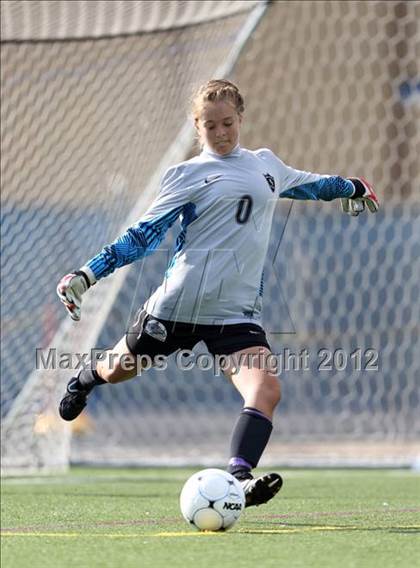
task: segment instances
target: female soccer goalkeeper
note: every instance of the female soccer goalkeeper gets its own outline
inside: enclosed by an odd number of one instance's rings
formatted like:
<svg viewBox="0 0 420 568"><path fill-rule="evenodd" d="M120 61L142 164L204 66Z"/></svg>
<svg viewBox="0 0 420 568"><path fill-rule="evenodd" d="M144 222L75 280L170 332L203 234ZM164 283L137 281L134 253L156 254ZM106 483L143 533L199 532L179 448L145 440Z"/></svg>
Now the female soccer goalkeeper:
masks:
<svg viewBox="0 0 420 568"><path fill-rule="evenodd" d="M57 288L58 294L73 320L80 320L82 295L100 279L112 273L115 269L139 259L156 250L170 227L179 219L181 226L173 256L162 283L139 311L133 325L112 351L113 356L102 359L91 369L81 371L70 380L59 408L63 420L74 420L86 405L87 397L95 386L106 383L117 383L134 377L139 369L127 364L127 357L168 355L180 349L191 349L202 339L212 355L226 356L225 373L244 399L244 406L233 429L228 470L243 483L247 506L265 503L278 492L282 484L280 475L273 473L254 478L250 472L257 465L270 437L274 410L280 399L279 379L261 363L271 350L260 321L262 294L262 275L275 204L278 198L329 201L340 197L345 213L356 216L367 206L372 213L378 210L378 201L371 186L363 179L320 175L294 169L286 165L269 149L248 150L239 145L240 128L244 111L244 101L236 86L227 80L211 80L199 89L193 101L194 124L202 147L200 155L172 167L163 176L159 195L141 219L77 271L64 276Z"/></svg>

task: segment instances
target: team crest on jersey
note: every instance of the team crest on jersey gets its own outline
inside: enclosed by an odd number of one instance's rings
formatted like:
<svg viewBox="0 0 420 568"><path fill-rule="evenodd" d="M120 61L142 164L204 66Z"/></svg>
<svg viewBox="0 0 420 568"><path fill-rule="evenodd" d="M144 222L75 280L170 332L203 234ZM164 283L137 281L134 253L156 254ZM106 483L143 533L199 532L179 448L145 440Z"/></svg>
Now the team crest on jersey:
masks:
<svg viewBox="0 0 420 568"><path fill-rule="evenodd" d="M274 177L267 173L268 174L263 174L272 192L276 191L275 190L275 182Z"/></svg>

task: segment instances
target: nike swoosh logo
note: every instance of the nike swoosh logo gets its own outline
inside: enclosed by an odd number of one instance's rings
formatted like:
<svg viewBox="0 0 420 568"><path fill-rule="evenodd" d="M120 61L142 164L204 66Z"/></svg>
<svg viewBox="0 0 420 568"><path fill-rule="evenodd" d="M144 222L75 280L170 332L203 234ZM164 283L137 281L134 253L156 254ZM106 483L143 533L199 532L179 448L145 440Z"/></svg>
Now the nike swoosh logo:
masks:
<svg viewBox="0 0 420 568"><path fill-rule="evenodd" d="M74 386L76 385L78 381L73 381L75 382L71 382L67 387L67 391L70 393L79 393L80 391L80 389Z"/></svg>
<svg viewBox="0 0 420 568"><path fill-rule="evenodd" d="M250 330L249 329L249 333L255 334L259 334L261 332Z"/></svg>
<svg viewBox="0 0 420 568"><path fill-rule="evenodd" d="M221 175L212 175L207 177L206 177L204 181L207 184L211 182L215 181L223 176Z"/></svg>

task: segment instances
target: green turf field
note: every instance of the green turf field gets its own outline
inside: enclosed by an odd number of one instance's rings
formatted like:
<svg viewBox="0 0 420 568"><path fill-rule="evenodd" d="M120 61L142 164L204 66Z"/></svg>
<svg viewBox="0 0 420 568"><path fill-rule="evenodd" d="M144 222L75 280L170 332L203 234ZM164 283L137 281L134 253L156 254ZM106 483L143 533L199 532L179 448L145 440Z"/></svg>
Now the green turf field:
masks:
<svg viewBox="0 0 420 568"><path fill-rule="evenodd" d="M26 479L10 478L2 481L2 568L73 568L204 567L228 566L261 568L270 567L373 567L387 568L420 566L420 475L406 470L361 471L347 470L289 470L284 473L285 484L279 495L268 505L246 510L234 528L224 533L200 533L187 525L179 514L178 497L183 481L194 471L182 469L99 470L95 469L75 469L65 476Z"/></svg>

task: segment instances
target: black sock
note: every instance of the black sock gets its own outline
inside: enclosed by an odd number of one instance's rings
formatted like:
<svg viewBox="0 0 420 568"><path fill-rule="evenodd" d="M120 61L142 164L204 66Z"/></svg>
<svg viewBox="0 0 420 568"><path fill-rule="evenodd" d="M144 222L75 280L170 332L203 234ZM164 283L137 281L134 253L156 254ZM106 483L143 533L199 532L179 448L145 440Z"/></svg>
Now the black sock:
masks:
<svg viewBox="0 0 420 568"><path fill-rule="evenodd" d="M79 373L77 378L80 386L82 390L90 391L96 386L106 383L106 381L101 378L95 369L82 369Z"/></svg>
<svg viewBox="0 0 420 568"><path fill-rule="evenodd" d="M231 456L228 467L228 471L236 477L241 478L249 477L251 469L256 467L267 444L273 428L272 423L263 413L256 409L251 407L244 407L234 427L231 440Z"/></svg>

